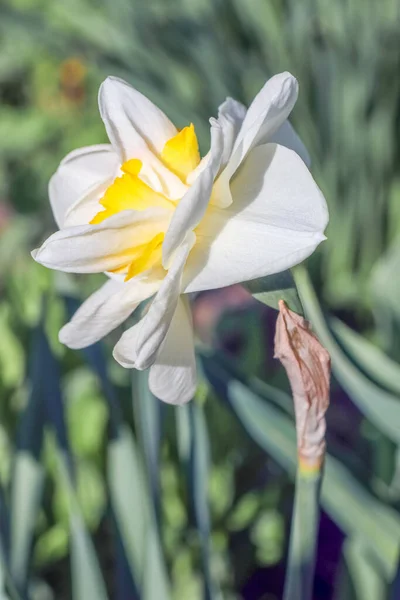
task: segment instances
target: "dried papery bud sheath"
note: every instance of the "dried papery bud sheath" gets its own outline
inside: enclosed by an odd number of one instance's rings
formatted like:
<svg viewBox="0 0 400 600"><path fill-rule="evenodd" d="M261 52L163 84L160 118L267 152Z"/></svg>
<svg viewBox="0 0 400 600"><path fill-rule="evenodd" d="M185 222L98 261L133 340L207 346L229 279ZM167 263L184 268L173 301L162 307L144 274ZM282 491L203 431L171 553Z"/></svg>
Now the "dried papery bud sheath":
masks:
<svg viewBox="0 0 400 600"><path fill-rule="evenodd" d="M275 344L275 357L281 361L288 375L293 395L296 421L299 467L302 472L319 470L324 460L325 448L325 435L326 429L325 414L329 404L330 372L330 357L327 351L312 332L309 323L303 318L289 309L282 299L279 303L280 310L276 325Z"/></svg>

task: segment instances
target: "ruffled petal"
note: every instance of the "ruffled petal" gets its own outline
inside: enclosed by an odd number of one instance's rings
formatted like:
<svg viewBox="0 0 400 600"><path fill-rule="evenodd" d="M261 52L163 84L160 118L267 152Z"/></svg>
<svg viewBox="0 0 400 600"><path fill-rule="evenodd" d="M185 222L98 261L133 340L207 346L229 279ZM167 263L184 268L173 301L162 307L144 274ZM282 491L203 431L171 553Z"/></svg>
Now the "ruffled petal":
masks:
<svg viewBox="0 0 400 600"><path fill-rule="evenodd" d="M65 216L74 204L82 198L90 190L94 191L108 182L110 183L117 174L120 160L113 150L111 145L102 144L78 149L66 156L49 182L49 197L54 216L58 226L63 228Z"/></svg>
<svg viewBox="0 0 400 600"><path fill-rule="evenodd" d="M137 278L125 283L121 283L113 279L108 280L99 290L94 293L80 306L71 319L61 330L59 334L60 342L73 349L83 348L95 343L124 322L135 309L139 303L153 295L159 288L160 280L154 279L143 279Z"/></svg>
<svg viewBox="0 0 400 600"><path fill-rule="evenodd" d="M145 369L154 363L157 354L166 336L176 309L181 289L182 273L189 253L195 241L196 237L194 233L190 232L186 239L177 251L171 266L146 314L139 322L124 333L115 347L113 353L114 357L123 367L130 368Z"/></svg>
<svg viewBox="0 0 400 600"><path fill-rule="evenodd" d="M121 164L132 158L140 159L143 163L141 175L157 192L165 193L171 198L176 199L182 197L187 188L180 179L163 164L159 158L166 142L177 134L177 130L165 114L143 95L123 80L113 77L108 77L101 86L99 92L99 105L100 113L105 125L109 139L115 151L120 156Z"/></svg>
<svg viewBox="0 0 400 600"><path fill-rule="evenodd" d="M166 230L171 217L171 211L160 208L152 208L144 211L123 211L109 218L97 225L81 225L60 230L48 238L40 248L33 251L32 256L38 262L49 268L72 273L91 273L111 271L122 267L135 258L137 247L147 243L153 238L155 234Z"/></svg>
<svg viewBox="0 0 400 600"><path fill-rule="evenodd" d="M224 140L224 148L221 163L221 168L225 167L231 156L234 145L246 115L247 109L243 104L229 97L220 106L218 110L218 121L220 124L223 132Z"/></svg>
<svg viewBox="0 0 400 600"><path fill-rule="evenodd" d="M196 392L196 365L194 347L194 340L190 308L187 304L186 296L181 296L179 300L167 334L161 346L154 363L150 368L149 377L149 386L153 394L161 400L170 404L181 405L191 400Z"/></svg>
<svg viewBox="0 0 400 600"><path fill-rule="evenodd" d="M229 184L231 179L251 149L263 142L270 141L272 137L285 121L293 108L298 96L298 82L290 73L285 72L274 76L268 81L254 99L247 112L235 141L230 160L216 182L212 200L213 204L220 207L226 207L231 204L232 200Z"/></svg>
<svg viewBox="0 0 400 600"><path fill-rule="evenodd" d="M210 209L196 230L197 242L191 253L184 272L183 288L186 293L226 286L279 272L291 267L308 257L325 237L323 233L328 221L328 214L325 199L304 163L295 152L275 144L267 144L253 149L232 183L233 203L229 209Z"/></svg>
<svg viewBox="0 0 400 600"><path fill-rule="evenodd" d="M227 98L220 106L218 110L218 123L222 130L223 142L223 153L220 166L220 171L225 167L231 155L234 143L241 126L246 113L246 107L239 102L231 98ZM192 185L207 166L211 156L211 149L201 160L198 166L191 172L187 178L187 184Z"/></svg>
<svg viewBox="0 0 400 600"><path fill-rule="evenodd" d="M212 119L210 160L205 168L176 207L163 243L163 265L167 266L173 254L185 237L187 233L195 228L203 217L208 205L214 181L220 165L223 151L223 138L221 128L217 121Z"/></svg>

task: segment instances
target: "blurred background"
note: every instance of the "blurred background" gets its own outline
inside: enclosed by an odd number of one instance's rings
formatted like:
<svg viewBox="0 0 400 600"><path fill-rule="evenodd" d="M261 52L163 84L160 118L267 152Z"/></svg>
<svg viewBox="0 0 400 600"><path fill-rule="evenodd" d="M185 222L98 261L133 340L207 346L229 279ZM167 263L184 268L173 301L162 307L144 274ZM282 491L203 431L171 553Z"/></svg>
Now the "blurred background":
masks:
<svg viewBox="0 0 400 600"><path fill-rule="evenodd" d="M47 182L62 158L74 148L107 141L97 106L98 85L109 74L123 77L162 108L179 128L193 121L204 153L208 143L208 119L227 95L248 104L270 75L287 69L299 79L300 96L291 120L311 153L313 173L326 196L330 211L327 239L305 266L306 312L333 361L331 406L328 412L328 454L322 494L314 598L318 600L395 600L400 598L398 564L400 537L400 168L400 5L398 0L230 0L1 0L0 19L0 598L12 600L218 600L279 600L282 595L294 493L296 456L292 401L285 372L273 358L273 339L277 311L258 302L240 286L198 295L193 304L201 379L196 400L180 411L161 405L147 390L146 374L126 371L114 362L110 353L120 331L85 351L74 352L58 344L58 330L103 277L59 275L33 262L29 252L56 229L47 197Z"/></svg>

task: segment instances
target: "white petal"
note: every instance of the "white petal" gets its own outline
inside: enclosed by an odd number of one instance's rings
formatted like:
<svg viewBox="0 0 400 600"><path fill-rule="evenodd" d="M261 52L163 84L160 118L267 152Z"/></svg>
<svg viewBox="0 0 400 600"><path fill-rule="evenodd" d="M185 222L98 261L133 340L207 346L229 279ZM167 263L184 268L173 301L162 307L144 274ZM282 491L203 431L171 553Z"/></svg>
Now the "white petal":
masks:
<svg viewBox="0 0 400 600"><path fill-rule="evenodd" d="M99 92L99 109L107 131L108 136L115 150L119 155L122 163L132 158L140 159L143 164L141 173L156 191L165 193L171 198L176 199L182 197L187 188L176 175L169 171L158 158L165 144L169 139L177 134L177 130L165 114L143 95L123 80L113 77L108 77L101 86Z"/></svg>
<svg viewBox="0 0 400 600"><path fill-rule="evenodd" d="M77 310L70 321L61 330L59 334L60 342L74 349L83 348L95 343L124 322L140 303L155 293L159 287L161 281L153 280L143 280L135 278L128 282L122 283L110 279L96 292L89 297Z"/></svg>
<svg viewBox="0 0 400 600"><path fill-rule="evenodd" d="M49 197L55 219L59 227L63 227L65 215L74 204L89 190L101 185L105 182L111 183L118 171L119 161L118 157L113 150L111 145L103 144L78 149L70 153L64 158L56 172L51 179L49 185Z"/></svg>
<svg viewBox="0 0 400 600"><path fill-rule="evenodd" d="M72 227L78 225L86 225L90 223L93 218L103 207L99 204L107 189L112 183L112 178L102 183L97 183L87 190L85 192L75 203L73 203L65 213L62 228Z"/></svg>
<svg viewBox="0 0 400 600"><path fill-rule="evenodd" d="M298 82L290 73L285 72L270 78L254 99L247 112L235 142L231 157L226 167L217 180L213 194L213 204L222 207L230 206L232 200L229 184L232 177L251 149L257 145L269 141L287 118L293 108L298 96Z"/></svg>
<svg viewBox="0 0 400 600"><path fill-rule="evenodd" d="M165 144L169 139L177 134L177 129L163 112L146 97L123 80L115 77L108 77L100 87L99 98L100 113L103 119L111 142L116 150L123 151L125 161L135 155L137 144L141 145L144 141L149 149L156 154L160 154Z"/></svg>
<svg viewBox="0 0 400 600"><path fill-rule="evenodd" d="M225 167L231 156L233 148L246 114L247 110L245 106L239 102L233 99L228 97L223 104L220 105L218 112L218 121L222 127L224 138L224 149L221 163L221 167Z"/></svg>
<svg viewBox="0 0 400 600"><path fill-rule="evenodd" d="M115 359L124 367L131 368L145 369L154 363L157 354L162 343L166 336L176 309L181 289L182 272L189 253L195 241L195 235L192 231L176 253L171 266L164 280L147 313L139 322L124 333L115 347L113 354Z"/></svg>
<svg viewBox="0 0 400 600"><path fill-rule="evenodd" d="M231 155L234 143L246 113L246 107L242 104L231 98L227 98L223 104L221 104L218 110L218 122L222 130L223 140L223 153L221 161L220 170L225 167ZM208 164L211 156L210 150L201 160L198 166L191 172L187 178L187 184L192 185Z"/></svg>
<svg viewBox="0 0 400 600"><path fill-rule="evenodd" d="M309 168L311 164L311 160L308 152L305 146L295 130L288 120L283 123L283 124L273 136L270 140L266 140L265 142L261 141L260 144L270 142L277 143L286 147L296 152L302 159Z"/></svg>
<svg viewBox="0 0 400 600"><path fill-rule="evenodd" d="M173 215L163 243L163 262L164 266L168 265L172 255L184 239L187 233L195 228L203 217L208 205L215 177L218 172L221 161L223 150L223 139L221 127L215 120L209 121L212 123L211 132L211 143L210 158L205 168L187 192L180 201Z"/></svg>
<svg viewBox="0 0 400 600"><path fill-rule="evenodd" d="M161 400L170 404L181 405L191 400L195 394L197 385L193 330L190 308L187 304L186 296L180 296L170 327L157 355L155 362L150 368L149 379L149 386L153 394Z"/></svg>
<svg viewBox="0 0 400 600"><path fill-rule="evenodd" d="M296 153L282 146L267 144L256 148L251 152L232 183L234 201L229 209L210 209L196 230L197 242L191 253L184 272L183 288L185 292L190 292L221 287L279 272L291 267L308 257L324 238L323 232L329 219L325 199L304 163Z"/></svg>
<svg viewBox="0 0 400 600"><path fill-rule="evenodd" d="M152 208L144 211L127 210L114 215L97 225L81 225L61 230L49 237L39 249L33 251L32 256L38 262L49 268L67 272L80 273L92 273L110 271L127 263L135 247L148 242L153 238L155 234L166 230L171 216L171 211L160 208Z"/></svg>

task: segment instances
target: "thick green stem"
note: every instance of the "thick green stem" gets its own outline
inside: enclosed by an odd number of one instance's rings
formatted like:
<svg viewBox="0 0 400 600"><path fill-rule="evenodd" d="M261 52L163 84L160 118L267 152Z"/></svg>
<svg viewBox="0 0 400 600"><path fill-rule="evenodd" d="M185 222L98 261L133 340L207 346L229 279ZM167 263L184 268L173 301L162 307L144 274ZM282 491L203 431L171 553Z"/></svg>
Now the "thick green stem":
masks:
<svg viewBox="0 0 400 600"><path fill-rule="evenodd" d="M319 500L322 475L321 469L310 471L299 466L297 471L295 497L286 576L284 594L284 600L311 600L312 598L319 519Z"/></svg>

